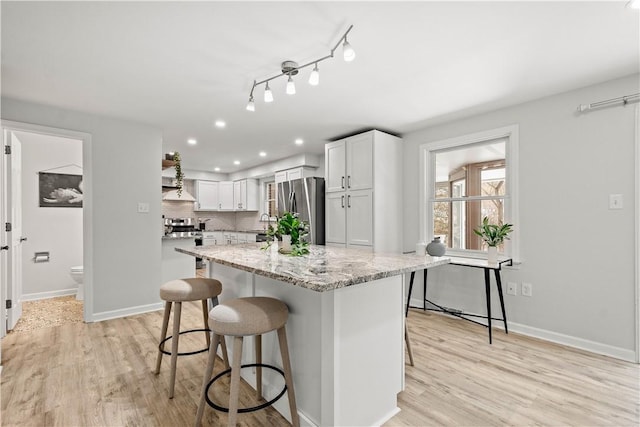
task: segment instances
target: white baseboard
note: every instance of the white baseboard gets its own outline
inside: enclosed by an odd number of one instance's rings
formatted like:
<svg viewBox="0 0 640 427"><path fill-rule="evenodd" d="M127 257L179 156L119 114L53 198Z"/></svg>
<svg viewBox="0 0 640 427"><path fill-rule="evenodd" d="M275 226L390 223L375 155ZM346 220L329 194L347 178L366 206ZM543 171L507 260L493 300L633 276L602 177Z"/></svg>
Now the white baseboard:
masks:
<svg viewBox="0 0 640 427"><path fill-rule="evenodd" d="M59 297L63 296L76 295L77 291L77 288L71 288L67 289L53 291L41 292L37 293L23 294L21 299L24 303L24 301L32 301L52 298Z"/></svg>
<svg viewBox="0 0 640 427"><path fill-rule="evenodd" d="M508 320L509 331L524 335L567 346L631 362L636 363L636 355L634 350L621 348L572 336L513 322ZM411 306L422 308L422 303L421 299L411 299ZM500 321L493 321L493 326L499 329L504 329L504 324Z"/></svg>
<svg viewBox="0 0 640 427"><path fill-rule="evenodd" d="M154 311L162 310L164 306L162 302L150 304L109 311L102 312L93 314L92 319L95 322L124 317L134 315L141 314Z"/></svg>
<svg viewBox="0 0 640 427"><path fill-rule="evenodd" d="M572 347L630 362L636 363L636 358L635 351L631 349L626 349L605 344L584 339L551 331L511 322L508 322L509 330L521 334ZM498 327L503 329L503 325L498 322Z"/></svg>

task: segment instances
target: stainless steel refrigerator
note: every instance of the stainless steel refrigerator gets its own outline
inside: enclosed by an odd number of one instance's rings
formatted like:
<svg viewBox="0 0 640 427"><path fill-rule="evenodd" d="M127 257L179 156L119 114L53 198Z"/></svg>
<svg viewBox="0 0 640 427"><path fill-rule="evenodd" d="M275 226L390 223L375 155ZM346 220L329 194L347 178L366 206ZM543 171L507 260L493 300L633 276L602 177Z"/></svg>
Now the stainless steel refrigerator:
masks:
<svg viewBox="0 0 640 427"><path fill-rule="evenodd" d="M309 235L306 240L312 244L321 245L325 245L325 183L324 178L312 177L293 180L277 184L277 196L278 216L280 216L285 212L298 213L301 220L309 223Z"/></svg>

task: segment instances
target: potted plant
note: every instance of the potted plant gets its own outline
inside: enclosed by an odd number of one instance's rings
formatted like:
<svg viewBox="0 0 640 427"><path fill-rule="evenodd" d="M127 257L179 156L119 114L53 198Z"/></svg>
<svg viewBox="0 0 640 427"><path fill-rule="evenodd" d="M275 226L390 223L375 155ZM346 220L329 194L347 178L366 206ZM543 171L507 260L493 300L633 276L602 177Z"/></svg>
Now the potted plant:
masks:
<svg viewBox="0 0 640 427"><path fill-rule="evenodd" d="M509 239L508 234L513 231L513 224L506 223L499 225L489 223L489 219L486 215L483 219L482 224L477 228L473 230L475 234L479 236L488 246L488 263L497 263L497 246L503 243L505 239Z"/></svg>
<svg viewBox="0 0 640 427"><path fill-rule="evenodd" d="M175 182L176 190L178 197L181 197L183 186L183 181L184 175L181 169L181 158L179 152L175 152L172 159L175 163L175 169L176 173L175 178Z"/></svg>
<svg viewBox="0 0 640 427"><path fill-rule="evenodd" d="M270 225L267 231L267 244L263 249L269 248L275 239L281 239L284 247L280 248L280 252L289 254L293 256L300 256L309 253L308 242L304 240L308 233L308 224L298 219L298 214L293 214L289 212L285 212L281 217L277 219L275 228Z"/></svg>

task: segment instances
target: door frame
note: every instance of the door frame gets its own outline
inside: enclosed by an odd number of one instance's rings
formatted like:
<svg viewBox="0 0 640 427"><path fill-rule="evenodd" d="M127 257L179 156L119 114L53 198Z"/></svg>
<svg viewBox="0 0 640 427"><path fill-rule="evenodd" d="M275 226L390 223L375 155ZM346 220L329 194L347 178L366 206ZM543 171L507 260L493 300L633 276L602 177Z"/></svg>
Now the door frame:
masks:
<svg viewBox="0 0 640 427"><path fill-rule="evenodd" d="M635 151L635 171L634 175L635 185L635 264L635 343L635 362L640 364L640 105L635 105L635 141L634 145Z"/></svg>
<svg viewBox="0 0 640 427"><path fill-rule="evenodd" d="M19 131L82 140L83 178L84 193L83 198L83 277L84 287L83 318L84 322L93 322L94 305L93 288L93 226L92 222L93 214L93 182L91 162L92 146L91 134L72 130L8 120L0 120L1 131ZM6 311L4 304L0 304L0 318L5 319ZM4 282L0 286L0 301L4 301ZM5 185L4 181L0 179L1 185Z"/></svg>

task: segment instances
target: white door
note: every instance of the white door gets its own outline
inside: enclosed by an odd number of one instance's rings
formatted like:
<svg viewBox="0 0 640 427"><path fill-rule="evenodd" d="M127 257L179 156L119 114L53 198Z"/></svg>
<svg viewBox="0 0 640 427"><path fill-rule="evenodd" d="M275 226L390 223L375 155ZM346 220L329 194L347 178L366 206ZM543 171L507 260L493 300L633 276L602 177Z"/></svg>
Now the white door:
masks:
<svg viewBox="0 0 640 427"><path fill-rule="evenodd" d="M373 195L371 190L362 190L358 191L349 192L347 196L347 245L369 246L373 246Z"/></svg>
<svg viewBox="0 0 640 427"><path fill-rule="evenodd" d="M8 281L5 295L7 300L11 300L11 308L7 308L7 330L13 329L22 313L22 243L24 239L22 233L21 166L21 144L10 131L5 130L5 146L10 146L10 154L5 154L6 187L5 195L6 217L12 230L7 233L9 249L7 253Z"/></svg>
<svg viewBox="0 0 640 427"><path fill-rule="evenodd" d="M369 132L364 134L348 138L346 157L347 158L346 169L347 174L346 181L347 190L359 190L372 188L373 184L373 134Z"/></svg>
<svg viewBox="0 0 640 427"><path fill-rule="evenodd" d="M345 159L346 153L344 140L341 140L326 144L325 149L325 158L326 169L325 173L326 177L325 186L325 192L328 193L338 191L344 191L345 187Z"/></svg>
<svg viewBox="0 0 640 427"><path fill-rule="evenodd" d="M325 214L326 218L325 239L326 243L331 243L346 244L346 196L344 192L340 193L327 193L325 201Z"/></svg>

